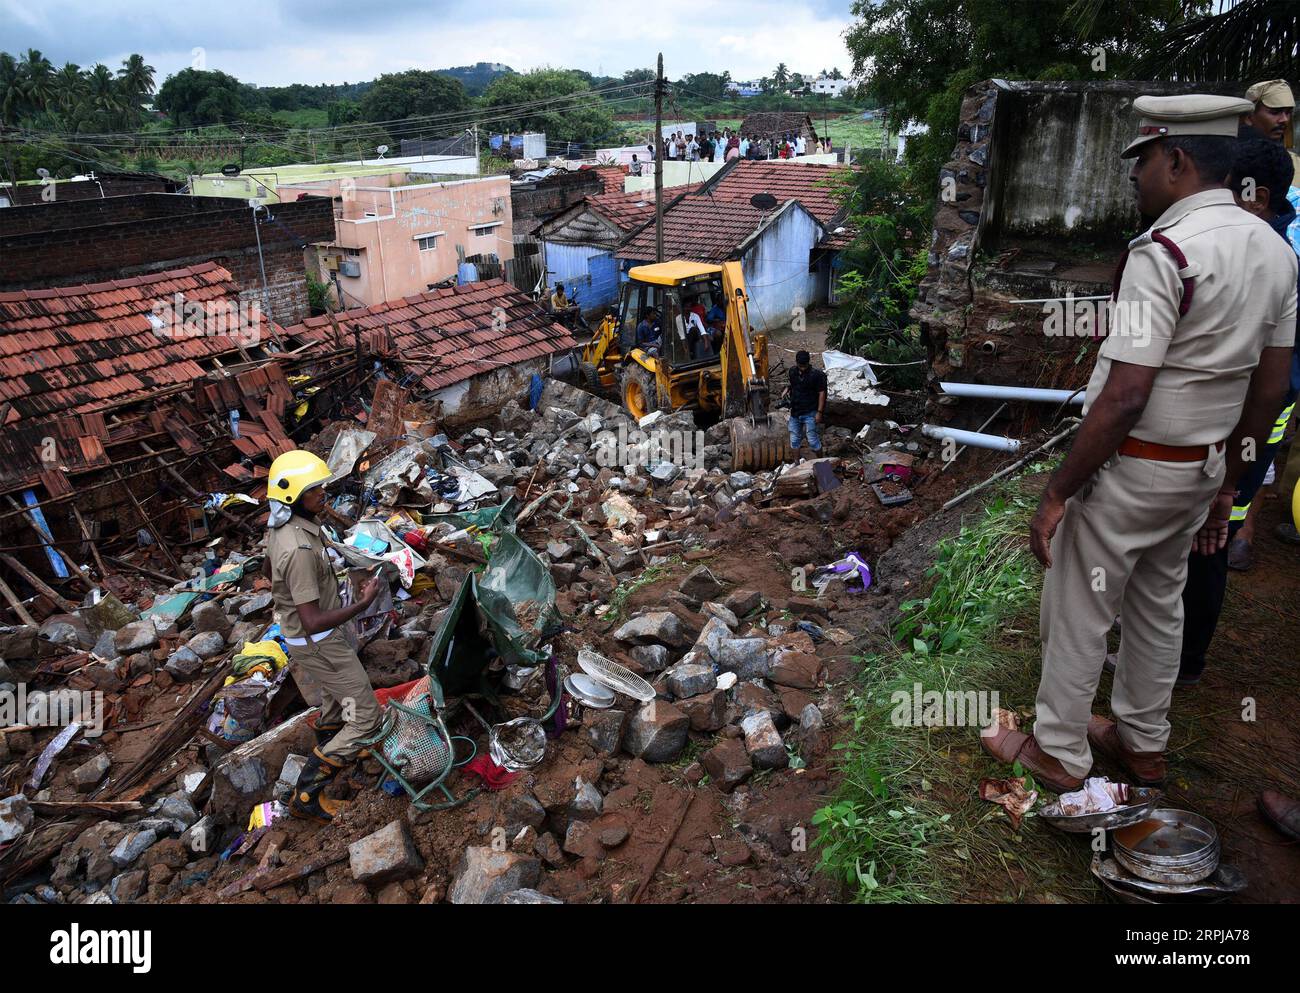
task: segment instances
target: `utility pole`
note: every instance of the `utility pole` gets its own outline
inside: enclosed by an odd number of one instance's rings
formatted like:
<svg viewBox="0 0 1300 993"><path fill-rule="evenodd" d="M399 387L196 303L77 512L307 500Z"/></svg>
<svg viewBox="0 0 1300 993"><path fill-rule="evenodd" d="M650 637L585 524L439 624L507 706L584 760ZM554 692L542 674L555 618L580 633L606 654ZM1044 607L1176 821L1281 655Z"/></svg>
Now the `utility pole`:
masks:
<svg viewBox="0 0 1300 993"><path fill-rule="evenodd" d="M664 89L663 60L662 51L658 56L655 95L655 130L653 140L654 144L655 186L656 262L660 264L663 260L663 153L662 130L662 101Z"/></svg>

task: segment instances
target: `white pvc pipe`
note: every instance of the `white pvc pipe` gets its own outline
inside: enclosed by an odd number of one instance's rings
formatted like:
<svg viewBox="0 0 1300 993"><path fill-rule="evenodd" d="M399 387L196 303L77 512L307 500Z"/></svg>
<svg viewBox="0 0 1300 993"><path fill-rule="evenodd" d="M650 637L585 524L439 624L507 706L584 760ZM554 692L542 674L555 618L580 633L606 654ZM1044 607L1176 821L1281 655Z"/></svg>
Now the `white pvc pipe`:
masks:
<svg viewBox="0 0 1300 993"><path fill-rule="evenodd" d="M1005 386L954 382L940 384L945 394L956 397L1058 403L1068 402L1072 405L1083 405L1086 393L1082 390L1076 391L1053 389Z"/></svg>
<svg viewBox="0 0 1300 993"><path fill-rule="evenodd" d="M1022 444L1017 439L952 428L926 424L922 426L922 433L925 437L937 440L951 439L955 443L968 446L1010 452L1017 452Z"/></svg>

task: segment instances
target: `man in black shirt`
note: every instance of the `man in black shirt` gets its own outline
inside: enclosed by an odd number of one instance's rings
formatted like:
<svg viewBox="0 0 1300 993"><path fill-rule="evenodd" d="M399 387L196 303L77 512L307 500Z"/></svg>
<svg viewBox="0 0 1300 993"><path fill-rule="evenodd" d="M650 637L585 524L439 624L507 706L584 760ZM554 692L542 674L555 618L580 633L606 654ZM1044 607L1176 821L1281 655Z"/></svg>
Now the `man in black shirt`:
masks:
<svg viewBox="0 0 1300 993"><path fill-rule="evenodd" d="M806 434L808 446L814 455L819 455L821 451L820 425L822 424L827 397L827 378L824 372L811 366L809 353L805 350L796 352L796 367L790 371L790 393L791 411L788 424L791 448L798 453Z"/></svg>

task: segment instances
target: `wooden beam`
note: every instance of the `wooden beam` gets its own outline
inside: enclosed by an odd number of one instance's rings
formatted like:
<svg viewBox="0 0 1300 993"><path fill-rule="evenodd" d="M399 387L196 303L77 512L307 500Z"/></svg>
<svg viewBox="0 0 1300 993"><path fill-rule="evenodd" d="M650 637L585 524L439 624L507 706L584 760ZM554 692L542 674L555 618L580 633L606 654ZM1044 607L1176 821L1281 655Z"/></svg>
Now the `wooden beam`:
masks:
<svg viewBox="0 0 1300 993"><path fill-rule="evenodd" d="M0 593L10 605L21 622L34 627L40 627L27 610L22 602L4 580L0 577Z"/></svg>
<svg viewBox="0 0 1300 993"><path fill-rule="evenodd" d="M14 556L6 552L0 552L0 560L16 572L36 590L52 600L58 608L66 612L75 611L79 605L63 597L31 571Z"/></svg>

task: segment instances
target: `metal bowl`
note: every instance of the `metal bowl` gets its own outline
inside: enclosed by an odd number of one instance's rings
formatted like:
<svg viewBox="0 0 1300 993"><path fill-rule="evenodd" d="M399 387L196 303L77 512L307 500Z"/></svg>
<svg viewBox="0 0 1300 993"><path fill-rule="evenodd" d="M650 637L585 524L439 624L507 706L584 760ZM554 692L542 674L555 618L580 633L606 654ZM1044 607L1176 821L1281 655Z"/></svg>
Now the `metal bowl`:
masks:
<svg viewBox="0 0 1300 993"><path fill-rule="evenodd" d="M564 678L563 684L566 691L586 707L594 709L604 709L612 706L615 701L615 694L613 690L594 679L581 673L573 673Z"/></svg>
<svg viewBox="0 0 1300 993"><path fill-rule="evenodd" d="M1109 812L1068 815L1061 813L1059 800L1047 805L1038 812L1038 816L1052 826L1067 833L1089 833L1099 828L1109 830L1120 828L1146 820L1161 795L1160 790L1138 787L1129 787L1130 802Z"/></svg>
<svg viewBox="0 0 1300 993"><path fill-rule="evenodd" d="M1126 893L1138 893L1148 898L1177 902L1218 902L1246 888L1246 876L1233 866L1221 863L1210 877L1197 883L1178 884L1152 881L1130 874L1118 860L1099 854L1094 855L1091 867L1093 874L1111 891L1121 890Z"/></svg>

